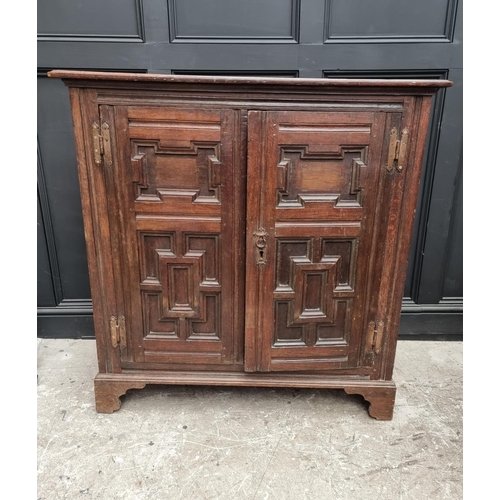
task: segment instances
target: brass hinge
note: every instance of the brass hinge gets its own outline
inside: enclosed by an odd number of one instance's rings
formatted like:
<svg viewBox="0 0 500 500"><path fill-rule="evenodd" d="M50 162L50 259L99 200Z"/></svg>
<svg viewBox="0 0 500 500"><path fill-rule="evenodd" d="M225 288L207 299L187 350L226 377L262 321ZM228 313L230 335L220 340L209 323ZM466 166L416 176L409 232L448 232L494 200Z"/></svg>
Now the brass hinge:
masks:
<svg viewBox="0 0 500 500"><path fill-rule="evenodd" d="M376 323L375 321L370 321L368 325L367 339L366 344L366 353L370 354L374 353L379 355L381 348L384 331L384 322L380 321Z"/></svg>
<svg viewBox="0 0 500 500"><path fill-rule="evenodd" d="M93 122L91 128L92 128L93 150L95 163L100 166L102 162L102 157L104 157L104 161L107 166L112 165L112 158L111 149L110 134L109 125L104 122L101 127L95 122ZM102 133L100 133L100 128L102 129Z"/></svg>
<svg viewBox="0 0 500 500"><path fill-rule="evenodd" d="M125 318L122 314L118 318L113 315L110 318L111 343L115 349L119 344L121 348L125 348L127 345L126 331L125 322Z"/></svg>
<svg viewBox="0 0 500 500"><path fill-rule="evenodd" d="M401 139L397 139L398 132L395 127L391 129L390 138L388 158L387 167L386 167L389 172L395 167L400 173L404 168L405 164L407 147L408 143L408 129L404 128L401 134Z"/></svg>

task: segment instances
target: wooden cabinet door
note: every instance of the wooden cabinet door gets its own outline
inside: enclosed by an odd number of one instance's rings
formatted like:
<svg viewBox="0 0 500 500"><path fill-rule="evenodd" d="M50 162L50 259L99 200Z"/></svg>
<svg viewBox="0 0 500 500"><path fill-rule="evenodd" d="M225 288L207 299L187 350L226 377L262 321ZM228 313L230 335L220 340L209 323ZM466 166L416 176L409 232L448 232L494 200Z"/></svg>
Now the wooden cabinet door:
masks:
<svg viewBox="0 0 500 500"><path fill-rule="evenodd" d="M394 219L383 217L384 189L385 177L389 174L382 159L387 153L389 130L400 122L401 114L376 111L351 111L347 112L269 111L249 111L246 306L245 371L295 371L349 369L362 364L362 343L370 316L369 297L377 296L381 289L380 268L373 260L376 234L383 239Z"/></svg>
<svg viewBox="0 0 500 500"><path fill-rule="evenodd" d="M114 164L105 166L113 252L117 328L120 332L121 368L147 368L156 363L162 368L188 365L199 367L234 363L241 356L242 342L237 338L243 331L241 303L243 299L242 259L238 257L244 248L244 217L240 214L241 197L239 193L240 172L238 112L233 110L101 105L101 127L109 125Z"/></svg>

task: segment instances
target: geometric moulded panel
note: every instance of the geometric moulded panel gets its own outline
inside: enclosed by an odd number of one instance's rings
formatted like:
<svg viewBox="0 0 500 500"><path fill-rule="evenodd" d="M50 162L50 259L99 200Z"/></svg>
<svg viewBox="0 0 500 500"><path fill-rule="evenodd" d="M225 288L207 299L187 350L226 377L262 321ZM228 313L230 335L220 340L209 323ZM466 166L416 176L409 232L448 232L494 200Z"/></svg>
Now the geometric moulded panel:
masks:
<svg viewBox="0 0 500 500"><path fill-rule="evenodd" d="M145 313L144 334L145 338L163 338L183 340L220 340L221 334L220 322L221 306L220 263L220 251L219 234L161 233L141 233L139 237L141 252L141 288ZM173 253L176 248L182 249L177 253Z"/></svg>
<svg viewBox="0 0 500 500"><path fill-rule="evenodd" d="M277 207L283 208L290 207L302 207L309 201L330 202L339 207L361 207L363 190L359 187L360 170L366 167L364 161L367 152L366 148L345 148L339 147L337 152L309 152L308 146L283 146L279 149L281 153L278 168Z"/></svg>
<svg viewBox="0 0 500 500"><path fill-rule="evenodd" d="M275 324L273 345L278 346L316 346L347 343L349 335L354 293L354 279L358 239L319 238L279 239L277 241L277 264L274 297ZM319 259L315 262L312 256L319 254ZM319 246L319 252L315 250L315 246Z"/></svg>
<svg viewBox="0 0 500 500"><path fill-rule="evenodd" d="M132 155L131 162L134 172L136 194L135 195L137 201L160 201L166 197L186 197L194 203L218 203L220 199L220 143L199 142L191 141L188 147L162 147L159 141L143 141L139 143L132 141Z"/></svg>

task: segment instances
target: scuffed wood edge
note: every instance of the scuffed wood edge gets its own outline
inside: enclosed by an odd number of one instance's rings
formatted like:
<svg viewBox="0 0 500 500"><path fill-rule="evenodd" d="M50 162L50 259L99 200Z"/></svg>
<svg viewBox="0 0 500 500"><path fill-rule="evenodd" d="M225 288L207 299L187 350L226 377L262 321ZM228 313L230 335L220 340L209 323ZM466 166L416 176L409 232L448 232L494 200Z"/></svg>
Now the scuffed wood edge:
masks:
<svg viewBox="0 0 500 500"><path fill-rule="evenodd" d="M145 387L146 382L133 381L129 380L125 381L118 381L102 380L97 377L94 381L95 404L97 413L107 413L109 414L120 409L121 405L120 397L124 395L130 389L141 389Z"/></svg>
<svg viewBox="0 0 500 500"><path fill-rule="evenodd" d="M344 391L348 394L360 394L369 404L368 412L370 416L378 420L391 420L393 416L396 392L396 387L394 384L392 386L376 387L345 386Z"/></svg>
<svg viewBox="0 0 500 500"><path fill-rule="evenodd" d="M247 373L187 372L158 372L152 373L141 371L137 371L133 373L98 374L95 379L96 409L98 413L112 413L120 408L120 398L130 389L142 389L148 384L176 385L232 386L265 387L313 388L324 389L342 389L348 394L357 394L362 396L370 405L368 412L374 418L380 420L392 420L396 391L396 384L392 381L377 381L357 379L346 377L326 377L322 375L304 375L267 373L263 374Z"/></svg>
<svg viewBox="0 0 500 500"><path fill-rule="evenodd" d="M310 85L324 87L386 87L395 88L399 87L414 88L438 88L452 86L452 81L437 79L368 79L325 78L291 78L232 76L190 75L174 75L143 73L106 72L92 71L67 70L52 70L47 73L48 77L70 80L117 81L140 82L178 83L247 84L271 84L283 86L301 86Z"/></svg>

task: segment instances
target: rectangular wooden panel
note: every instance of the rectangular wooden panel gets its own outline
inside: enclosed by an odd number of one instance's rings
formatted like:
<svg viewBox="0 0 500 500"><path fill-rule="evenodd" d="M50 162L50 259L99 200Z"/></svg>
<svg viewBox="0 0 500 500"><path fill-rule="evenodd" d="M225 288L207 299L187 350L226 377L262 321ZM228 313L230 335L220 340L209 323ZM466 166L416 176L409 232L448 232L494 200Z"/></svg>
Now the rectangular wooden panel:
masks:
<svg viewBox="0 0 500 500"><path fill-rule="evenodd" d="M360 343L364 333L367 291L371 279L367 272L379 197L379 183L381 172L386 171L382 159L386 121L386 113L358 112L313 112L291 111L267 112L251 111L249 115L249 181L247 233L247 349L245 367L247 371L302 370L348 368L359 364Z"/></svg>
<svg viewBox="0 0 500 500"><path fill-rule="evenodd" d="M115 251L123 260L123 313L128 320L128 348L122 350L122 359L127 362L178 363L233 363L235 336L243 333L233 331L234 304L235 300L236 250L233 235L239 223L234 220L235 178L239 162L235 155L233 139L240 131L233 111L173 108L139 108L131 107L115 107L115 130L125 131L116 140L117 165L107 178L116 188L114 229L120 233L115 240Z"/></svg>

